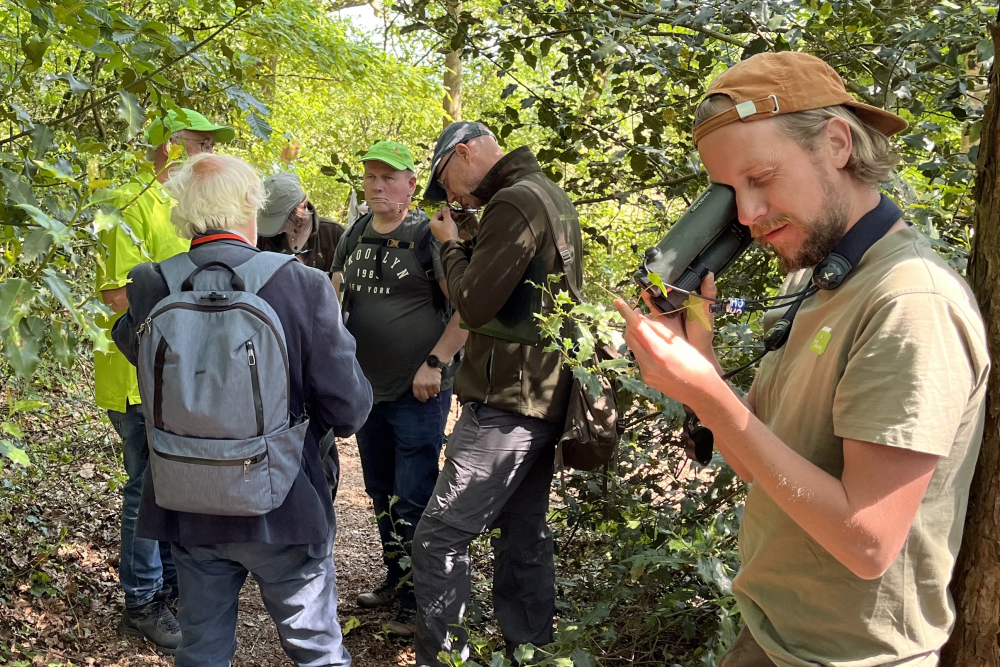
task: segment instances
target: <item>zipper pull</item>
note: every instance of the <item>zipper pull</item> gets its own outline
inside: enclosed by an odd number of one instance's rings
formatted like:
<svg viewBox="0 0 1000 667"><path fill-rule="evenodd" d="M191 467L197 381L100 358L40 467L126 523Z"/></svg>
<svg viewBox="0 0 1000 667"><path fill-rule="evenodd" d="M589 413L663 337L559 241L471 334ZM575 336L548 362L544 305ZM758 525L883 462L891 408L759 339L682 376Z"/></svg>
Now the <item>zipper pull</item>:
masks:
<svg viewBox="0 0 1000 667"><path fill-rule="evenodd" d="M136 332L137 339L141 341L142 334L148 330L151 323L151 317L147 317L147 319L141 323Z"/></svg>
<svg viewBox="0 0 1000 667"><path fill-rule="evenodd" d="M244 481L245 483L249 482L249 467L251 463L251 458L243 461Z"/></svg>
<svg viewBox="0 0 1000 667"><path fill-rule="evenodd" d="M252 367L256 365L256 361L254 349L252 341L246 341L246 347L248 358L248 365Z"/></svg>

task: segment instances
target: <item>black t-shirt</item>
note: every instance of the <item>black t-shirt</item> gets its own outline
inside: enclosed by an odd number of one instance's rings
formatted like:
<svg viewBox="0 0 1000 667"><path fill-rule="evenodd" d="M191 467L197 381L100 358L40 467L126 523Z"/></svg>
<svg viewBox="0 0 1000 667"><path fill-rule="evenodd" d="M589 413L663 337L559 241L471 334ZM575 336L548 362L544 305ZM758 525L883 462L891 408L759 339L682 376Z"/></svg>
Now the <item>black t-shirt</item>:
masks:
<svg viewBox="0 0 1000 667"><path fill-rule="evenodd" d="M414 376L445 330L448 318L439 306L437 278L445 277L439 255L440 244L431 236L430 254L433 260L433 277L425 274L414 250L358 242L359 237L415 242L425 235L429 220L422 211L416 210L409 213L396 229L385 235L375 232L370 221L360 223L349 238L344 234L338 247L331 270L344 272L345 289L350 292L350 305L346 325L357 341L357 358L362 369L372 386L375 402L396 400L411 391ZM446 374L441 389L449 388L454 381Z"/></svg>

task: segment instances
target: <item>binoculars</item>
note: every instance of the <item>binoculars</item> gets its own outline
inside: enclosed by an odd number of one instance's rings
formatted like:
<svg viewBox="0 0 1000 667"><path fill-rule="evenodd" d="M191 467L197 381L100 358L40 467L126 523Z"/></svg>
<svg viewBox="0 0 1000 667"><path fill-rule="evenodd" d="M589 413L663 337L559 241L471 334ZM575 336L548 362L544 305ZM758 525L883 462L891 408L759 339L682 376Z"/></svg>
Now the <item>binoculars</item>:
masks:
<svg viewBox="0 0 1000 667"><path fill-rule="evenodd" d="M735 193L730 187L713 183L700 194L659 243L645 251L644 261L634 276L635 281L650 294L652 303L660 311L671 318L680 312L689 293L698 291L705 276L711 271L717 278L751 245L752 237L749 228L738 222ZM648 278L650 274L656 274L668 290L666 294Z"/></svg>
<svg viewBox="0 0 1000 667"><path fill-rule="evenodd" d="M674 317L684 309L683 304L690 294L698 291L705 276L711 271L717 278L751 245L752 237L749 228L738 222L735 193L730 187L719 184L711 184L700 194L659 243L645 251L644 261L634 276L635 281L645 290L649 292L653 306L668 317ZM695 414L685 405L686 418L680 440L687 456L703 465L710 463L714 450L714 437L711 431L699 423ZM656 274L667 293L650 280L650 274Z"/></svg>

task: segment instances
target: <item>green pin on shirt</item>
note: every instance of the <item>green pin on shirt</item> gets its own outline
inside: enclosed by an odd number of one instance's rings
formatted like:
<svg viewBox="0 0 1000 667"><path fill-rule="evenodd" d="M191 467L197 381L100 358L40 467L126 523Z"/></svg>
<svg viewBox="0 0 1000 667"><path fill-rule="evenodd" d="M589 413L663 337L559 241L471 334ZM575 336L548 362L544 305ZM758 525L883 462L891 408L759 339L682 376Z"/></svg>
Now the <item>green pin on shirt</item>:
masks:
<svg viewBox="0 0 1000 667"><path fill-rule="evenodd" d="M810 346L810 350L818 355L822 355L826 350L831 338L831 333L832 331L830 327L823 327L815 336Z"/></svg>

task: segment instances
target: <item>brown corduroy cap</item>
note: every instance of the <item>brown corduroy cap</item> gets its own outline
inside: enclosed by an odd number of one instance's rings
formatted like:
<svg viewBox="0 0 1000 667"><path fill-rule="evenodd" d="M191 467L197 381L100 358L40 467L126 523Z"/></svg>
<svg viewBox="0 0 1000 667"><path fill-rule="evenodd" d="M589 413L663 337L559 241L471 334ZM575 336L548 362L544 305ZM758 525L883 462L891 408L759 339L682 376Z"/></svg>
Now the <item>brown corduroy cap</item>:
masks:
<svg viewBox="0 0 1000 667"><path fill-rule="evenodd" d="M787 51L775 53L760 53L735 65L714 79L706 92L706 98L715 94L727 95L736 105L708 119L694 128L693 137L695 148L704 136L734 121L757 121L778 115L840 105L847 106L864 122L888 137L908 127L907 121L892 113L857 101L847 92L841 78L833 68L817 57L805 53Z"/></svg>

